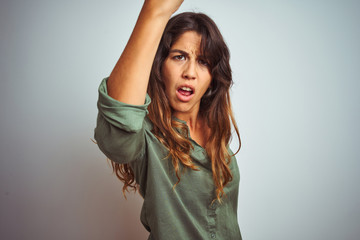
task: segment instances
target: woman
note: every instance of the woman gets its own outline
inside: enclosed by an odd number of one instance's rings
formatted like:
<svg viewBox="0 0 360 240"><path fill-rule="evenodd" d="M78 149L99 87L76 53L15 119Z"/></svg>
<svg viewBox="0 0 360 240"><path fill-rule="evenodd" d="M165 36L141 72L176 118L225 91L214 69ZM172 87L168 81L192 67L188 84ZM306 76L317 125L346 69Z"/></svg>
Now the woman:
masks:
<svg viewBox="0 0 360 240"><path fill-rule="evenodd" d="M146 0L129 41L109 78L104 79L99 88L99 112L95 136L98 146L111 161L115 172L124 183L123 192L129 188L138 189L144 200L141 216L141 221L150 234L149 239L163 240L178 239L241 239L237 218L237 206L239 179L239 172L234 155L228 147L231 135L231 121L238 137L238 132L231 110L229 91L232 82L228 50L214 22L204 14L190 13L182 13L168 20L184 1L178 0Z"/></svg>

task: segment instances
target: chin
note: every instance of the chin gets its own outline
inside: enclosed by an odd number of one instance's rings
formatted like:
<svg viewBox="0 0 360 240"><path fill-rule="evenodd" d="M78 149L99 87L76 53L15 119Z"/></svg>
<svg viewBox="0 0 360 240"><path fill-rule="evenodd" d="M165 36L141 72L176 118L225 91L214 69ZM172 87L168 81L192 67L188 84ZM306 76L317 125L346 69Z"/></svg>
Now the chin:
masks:
<svg viewBox="0 0 360 240"><path fill-rule="evenodd" d="M182 102L177 99L174 100L169 102L170 105L173 111L173 113L181 113L185 114L187 113L191 113L194 108L196 108L196 104L190 101L188 102Z"/></svg>
<svg viewBox="0 0 360 240"><path fill-rule="evenodd" d="M190 113L192 109L192 106L175 106L177 107L172 107L174 114L175 112L178 113Z"/></svg>

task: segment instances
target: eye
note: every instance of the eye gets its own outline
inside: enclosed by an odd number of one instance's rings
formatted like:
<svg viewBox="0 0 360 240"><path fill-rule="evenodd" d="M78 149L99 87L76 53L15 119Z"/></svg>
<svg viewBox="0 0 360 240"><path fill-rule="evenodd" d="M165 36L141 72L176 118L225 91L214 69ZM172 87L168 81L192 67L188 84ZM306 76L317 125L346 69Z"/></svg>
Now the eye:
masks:
<svg viewBox="0 0 360 240"><path fill-rule="evenodd" d="M176 55L172 57L174 60L179 60L180 61L185 60L185 56L183 55Z"/></svg>
<svg viewBox="0 0 360 240"><path fill-rule="evenodd" d="M204 66L209 67L209 63L205 60L201 59L198 60L199 64L200 64Z"/></svg>

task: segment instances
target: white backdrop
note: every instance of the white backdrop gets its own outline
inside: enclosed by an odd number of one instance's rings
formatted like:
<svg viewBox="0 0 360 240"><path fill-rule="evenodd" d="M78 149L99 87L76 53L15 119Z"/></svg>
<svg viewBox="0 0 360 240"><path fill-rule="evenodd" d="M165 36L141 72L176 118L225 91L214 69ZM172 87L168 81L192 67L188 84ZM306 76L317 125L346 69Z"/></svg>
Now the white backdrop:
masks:
<svg viewBox="0 0 360 240"><path fill-rule="evenodd" d="M237 156L241 174L241 180L238 217L244 240L323 240L357 240L360 234L360 151L358 145L360 114L359 104L360 72L360 0L306 0L302 1L228 0L219 1L199 0L186 0L178 12L191 10L205 12L215 20L229 45L235 83L232 92L233 105L244 145ZM121 184L111 172L104 156L91 141L96 119L97 88L102 78L108 76L128 39L143 1L103 0L44 1L4 0L0 3L0 201L0 239L117 239L132 240L147 239L147 234L139 222L141 197L129 193L127 202L122 196Z"/></svg>

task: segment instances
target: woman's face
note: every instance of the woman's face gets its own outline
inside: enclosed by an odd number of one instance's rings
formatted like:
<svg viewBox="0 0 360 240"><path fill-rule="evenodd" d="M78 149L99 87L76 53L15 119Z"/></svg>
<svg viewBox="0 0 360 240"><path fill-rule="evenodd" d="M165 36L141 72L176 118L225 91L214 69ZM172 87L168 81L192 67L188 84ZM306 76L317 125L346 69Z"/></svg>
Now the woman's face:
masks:
<svg viewBox="0 0 360 240"><path fill-rule="evenodd" d="M201 56L200 45L201 39L201 35L193 31L188 31L181 35L171 48L168 56L165 60L162 67L162 75L165 85L165 91L171 106L174 110L173 115L178 116L185 114L197 114L199 110L201 98L209 87L212 79L210 72L209 66L204 56Z"/></svg>

